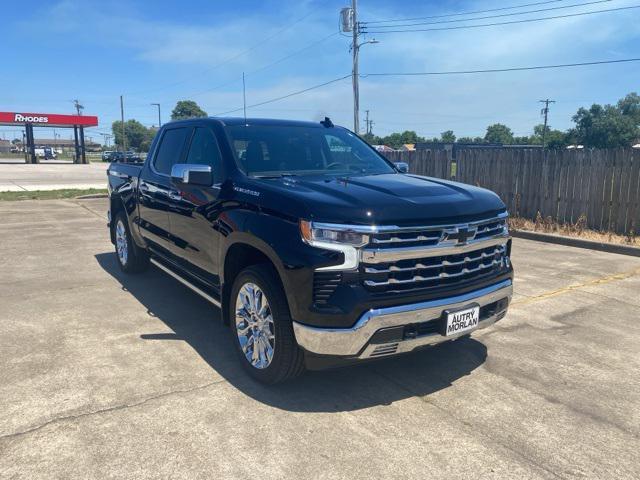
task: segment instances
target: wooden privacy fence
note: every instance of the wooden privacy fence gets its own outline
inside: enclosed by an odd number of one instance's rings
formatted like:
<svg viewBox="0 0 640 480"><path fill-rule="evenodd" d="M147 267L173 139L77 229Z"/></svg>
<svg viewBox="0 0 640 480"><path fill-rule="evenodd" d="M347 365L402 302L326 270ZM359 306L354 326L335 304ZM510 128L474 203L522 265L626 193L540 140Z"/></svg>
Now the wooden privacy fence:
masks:
<svg viewBox="0 0 640 480"><path fill-rule="evenodd" d="M413 152L393 152L386 155L390 160L408 162L411 173L455 180L493 190L502 198L512 215L534 220L538 214L562 223L574 223L582 218L588 228L622 234L637 234L640 223L640 151L636 149L576 150L554 150L496 148L492 149L458 149L453 160L451 151L437 150L428 150Z"/></svg>

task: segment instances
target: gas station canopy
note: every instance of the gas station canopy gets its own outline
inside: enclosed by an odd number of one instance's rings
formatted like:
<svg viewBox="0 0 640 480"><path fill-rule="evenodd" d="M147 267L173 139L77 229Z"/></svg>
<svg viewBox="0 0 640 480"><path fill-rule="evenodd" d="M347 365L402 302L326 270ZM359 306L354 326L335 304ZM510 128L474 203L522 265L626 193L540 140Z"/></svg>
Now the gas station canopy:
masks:
<svg viewBox="0 0 640 480"><path fill-rule="evenodd" d="M84 127L94 127L98 125L98 117L94 116L39 113L13 112L0 112L0 125L20 125L25 127L25 131L27 142L25 153L25 161L28 163L39 163L35 151L35 146L33 134L33 127L66 127L74 129L75 145L75 149L76 153L75 158L76 163L86 163L84 135Z"/></svg>

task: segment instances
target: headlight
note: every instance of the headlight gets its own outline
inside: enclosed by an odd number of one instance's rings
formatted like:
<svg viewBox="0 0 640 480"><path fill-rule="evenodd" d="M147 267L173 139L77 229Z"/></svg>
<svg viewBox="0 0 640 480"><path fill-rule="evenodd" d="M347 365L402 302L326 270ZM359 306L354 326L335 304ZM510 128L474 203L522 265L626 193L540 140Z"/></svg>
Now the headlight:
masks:
<svg viewBox="0 0 640 480"><path fill-rule="evenodd" d="M331 266L318 268L319 271L336 270L353 270L358 267L359 257L358 247L361 247L368 243L370 237L363 231L357 231L352 227L339 225L315 223L304 220L300 220L300 230L303 241L313 246L326 249L340 252L344 254L344 260L342 264ZM366 231L366 226L361 228Z"/></svg>
<svg viewBox="0 0 640 480"><path fill-rule="evenodd" d="M325 242L360 247L368 243L369 237L364 233L355 231L348 226L321 224L315 224L312 222L300 220L300 229L303 240L312 245L316 242Z"/></svg>

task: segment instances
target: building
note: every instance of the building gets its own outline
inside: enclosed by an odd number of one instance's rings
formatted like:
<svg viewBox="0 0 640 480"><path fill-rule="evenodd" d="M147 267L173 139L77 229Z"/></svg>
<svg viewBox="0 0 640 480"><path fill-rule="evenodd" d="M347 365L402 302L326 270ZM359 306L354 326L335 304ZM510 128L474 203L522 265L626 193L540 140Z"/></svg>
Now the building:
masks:
<svg viewBox="0 0 640 480"><path fill-rule="evenodd" d="M0 153L10 153L13 147L12 143L8 140L0 140Z"/></svg>

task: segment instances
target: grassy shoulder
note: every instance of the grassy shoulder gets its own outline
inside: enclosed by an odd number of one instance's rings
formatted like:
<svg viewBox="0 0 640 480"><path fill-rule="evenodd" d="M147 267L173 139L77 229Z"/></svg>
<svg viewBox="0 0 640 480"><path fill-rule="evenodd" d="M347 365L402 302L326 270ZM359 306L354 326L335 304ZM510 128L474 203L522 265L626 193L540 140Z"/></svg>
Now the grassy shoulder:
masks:
<svg viewBox="0 0 640 480"><path fill-rule="evenodd" d="M615 244L640 247L640 238L632 231L629 235L622 235L604 231L597 231L586 228L586 218L580 217L577 222L561 224L550 218L543 218L539 215L534 221L522 218L514 217L509 218L509 225L510 229L525 231L553 234L593 241L603 243Z"/></svg>
<svg viewBox="0 0 640 480"><path fill-rule="evenodd" d="M101 189L91 188L89 189L66 189L39 191L24 191L0 192L0 201L36 200L68 199L86 195L105 194L107 193L107 189Z"/></svg>

